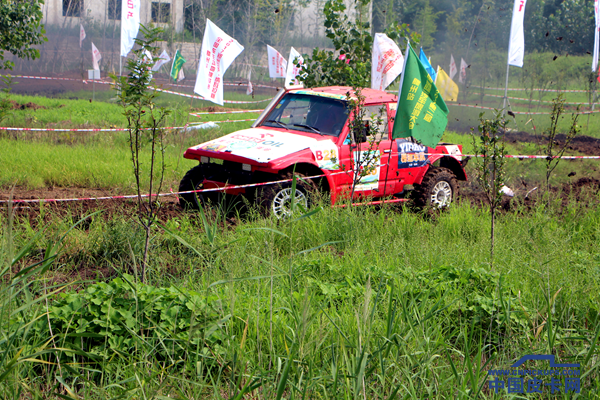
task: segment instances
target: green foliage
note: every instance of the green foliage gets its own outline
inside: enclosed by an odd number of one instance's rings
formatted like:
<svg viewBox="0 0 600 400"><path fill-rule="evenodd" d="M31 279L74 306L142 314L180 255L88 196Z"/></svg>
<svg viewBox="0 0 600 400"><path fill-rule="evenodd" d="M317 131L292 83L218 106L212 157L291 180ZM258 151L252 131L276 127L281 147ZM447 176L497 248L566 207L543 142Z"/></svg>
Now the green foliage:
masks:
<svg viewBox="0 0 600 400"><path fill-rule="evenodd" d="M356 87L370 87L371 62L373 41L370 24L361 20L360 15L361 8L367 5L369 1L363 0L357 1L355 11L356 18L354 22L348 17L349 10L343 0L328 0L324 7L326 35L333 43L336 51L328 51L317 48L314 49L312 55L304 55L304 63L298 78L307 87L338 85ZM384 32L393 40L406 39L416 46L421 36L410 30L407 24L391 23ZM338 55L344 56L342 60Z"/></svg>
<svg viewBox="0 0 600 400"><path fill-rule="evenodd" d="M414 297L421 291L428 292L441 302L441 306L448 306L449 317L448 322L454 325L461 320L470 321L473 335L482 335L491 330L497 332L501 330L505 332L514 330L522 332L528 328L527 310L517 305L518 300L508 287L502 285L500 295L496 292L501 278L498 273L481 268L465 268L453 266L441 266L430 270L416 273L414 288L408 290ZM452 299L449 303L446 299Z"/></svg>
<svg viewBox="0 0 600 400"><path fill-rule="evenodd" d="M542 51L549 51L561 54L584 54L593 48L594 36L594 2L590 0L579 0L555 2L549 0L530 3L526 7L532 7L531 11L526 13L530 16L530 35L532 48Z"/></svg>
<svg viewBox="0 0 600 400"><path fill-rule="evenodd" d="M144 39L134 39L139 48L132 50L137 60L129 59L127 65L130 72L126 77L112 76L116 83L115 87L118 92L118 97L128 123L130 151L137 191L138 217L140 222L146 230L146 242L143 255L141 277L144 282L148 263L150 235L160 203L154 200L152 195L161 193L166 169L165 156L165 130L161 128L170 111L163 107L158 107L155 100L158 95L157 91L148 87L152 82L152 60L158 56L158 47L151 45L157 41L162 30L158 28L149 29L142 25L140 27ZM146 141L150 147L150 159L147 167L143 165L141 151ZM146 201L142 197L142 176L147 176L149 184Z"/></svg>
<svg viewBox="0 0 600 400"><path fill-rule="evenodd" d="M505 181L506 148L505 150L504 138L500 135L505 132L507 123L502 114L504 111L496 111L496 115L491 119L484 119L484 113L480 114L479 136L477 140L473 135L473 145L475 157L477 179L490 206L491 225L490 242L490 265L493 269L494 263L495 225L495 214L502 201L502 194L501 189Z"/></svg>
<svg viewBox="0 0 600 400"><path fill-rule="evenodd" d="M423 48L428 51L432 49L434 42L434 38L433 36L437 30L437 26L436 21L442 11L434 12L429 0L425 0L422 4L422 6L416 14L414 20L414 29L418 32L420 32L421 38L420 43Z"/></svg>
<svg viewBox="0 0 600 400"><path fill-rule="evenodd" d="M547 195L550 195L549 181L551 176L571 142L580 131L581 129L577 122L579 115L579 105L576 111L572 115L570 125L563 142L559 144L556 140L556 136L558 132L558 126L559 120L564 118L565 106L565 100L563 95L559 94L557 98L553 100L553 105L550 118L551 120L549 129L544 131L543 134L546 144L545 152L547 156L546 163L546 183Z"/></svg>
<svg viewBox="0 0 600 400"><path fill-rule="evenodd" d="M349 113L352 117L349 123L349 131L350 139L347 144L348 145L350 154L360 154L353 151L358 144L365 143L365 145L361 146L360 158L355 158L352 173L351 199L353 198L356 186L360 184L361 180L373 172L380 162L381 156L374 155L378 152L380 142L384 137L386 124L384 118L387 119L385 107L372 112L365 107L365 97L363 96L360 88L355 88L352 94L347 92L347 97ZM346 169L350 169L350 166L342 166Z"/></svg>
<svg viewBox="0 0 600 400"><path fill-rule="evenodd" d="M277 222L260 218L224 226L218 220L208 222L218 225L209 237L198 214L181 214L166 224L197 251L176 247L169 233L157 232L151 270L153 285L143 285L126 276L100 283L78 281L48 298L50 307L34 307L45 283L103 264L95 248L108 248L115 238L101 234L112 222L96 217L87 229L78 229L65 241L65 251L43 278L31 278L30 294L15 298L15 308L22 307L11 322L30 321L28 334L15 338L25 344L21 357L44 350L31 361L24 359L10 373L9 384L0 385L0 397L13 398L8 389L22 387L23 397L62 390L59 378L80 398L143 398L142 393L159 398L239 398L261 395L265 398L391 398L396 393L408 398L472 398L486 379L485 370L505 368L524 354L547 354L550 337L562 360L582 363L582 395L598 392L598 351L600 274L598 245L600 209L597 195L584 202L571 202L567 208L534 207L528 212L505 213L498 218L496 272L487 268L487 215L478 208L464 202L433 218L389 207L325 208L313 216ZM36 237L34 244L63 231L64 219L48 215L45 231ZM21 248L36 234L24 219L15 226L15 248ZM109 258L117 270L125 269L129 248L114 245ZM219 261L207 262L202 257L226 242ZM121 230L131 223L118 213L111 215ZM551 272L547 278L539 269L543 262ZM11 360L21 347L10 347L8 353ZM548 299L540 279L551 286ZM0 341L0 352L9 346L7 341ZM81 252L88 252L94 256L86 261ZM247 392L258 384L261 391Z"/></svg>
<svg viewBox="0 0 600 400"><path fill-rule="evenodd" d="M4 76L0 75L0 79L5 87L1 90L3 94L0 100L0 124L2 124L5 119L11 114L12 106L10 99L10 94L12 87L13 81L12 76L9 74Z"/></svg>
<svg viewBox="0 0 600 400"><path fill-rule="evenodd" d="M142 343L154 346L153 359L191 367L191 360L202 360L207 366L213 366L224 352L221 342L223 337L220 328L229 317L220 318L222 310L220 304L215 297L207 297L193 291L174 287L160 288L135 282L134 276L125 274L122 278L116 278L107 283L101 282L87 287L84 291L61 294L50 309L50 322L53 332L63 351L64 362L79 360L87 364L101 364L116 358L127 359L141 350L137 347ZM40 321L37 325L41 335L48 335L48 322Z"/></svg>
<svg viewBox="0 0 600 400"><path fill-rule="evenodd" d="M482 187L488 201L493 209L500 204L502 195L500 189L504 185L506 160L504 157L506 153L504 141L502 135L506 129L507 122L502 115L502 111L496 111L495 117L491 119L485 119L483 113L480 114L479 137L473 136L473 145L475 153L477 156L474 161L477 166L477 178L479 183Z"/></svg>
<svg viewBox="0 0 600 400"><path fill-rule="evenodd" d="M39 50L33 47L42 43L47 40L44 36L45 31L41 22L43 17L42 8L44 4L44 0L30 0L26 1L12 0L3 0L0 4L0 69L12 69L14 63L8 60L4 61L4 51L9 52L20 58L35 59L40 57Z"/></svg>

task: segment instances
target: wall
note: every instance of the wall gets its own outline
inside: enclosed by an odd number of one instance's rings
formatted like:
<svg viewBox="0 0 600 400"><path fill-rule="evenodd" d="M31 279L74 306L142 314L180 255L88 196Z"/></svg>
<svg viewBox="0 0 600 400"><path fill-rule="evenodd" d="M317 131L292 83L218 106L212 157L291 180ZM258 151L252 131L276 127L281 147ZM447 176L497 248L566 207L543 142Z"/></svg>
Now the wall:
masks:
<svg viewBox="0 0 600 400"><path fill-rule="evenodd" d="M100 23L111 23L115 21L108 19L108 0L83 0L84 6L84 13L79 17L65 17L62 15L63 9L63 0L46 0L44 6L44 24L63 26L75 26L81 22L86 21ZM181 32L183 29L184 17L184 0L160 0L160 3L167 3L171 4L171 22L175 28L176 32ZM140 17L141 23L146 25L152 22L151 13L151 0L141 0ZM165 27L169 24L157 24L156 25Z"/></svg>

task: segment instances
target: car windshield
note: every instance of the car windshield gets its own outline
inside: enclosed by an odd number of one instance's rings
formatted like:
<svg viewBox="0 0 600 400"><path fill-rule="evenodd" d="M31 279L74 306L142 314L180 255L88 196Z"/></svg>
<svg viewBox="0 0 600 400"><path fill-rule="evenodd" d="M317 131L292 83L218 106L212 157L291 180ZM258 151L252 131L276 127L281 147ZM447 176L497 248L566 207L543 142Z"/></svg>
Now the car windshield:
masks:
<svg viewBox="0 0 600 400"><path fill-rule="evenodd" d="M281 100L266 117L260 126L269 126L309 132L330 136L339 136L348 118L348 111L347 102L343 100L333 98L302 94L288 93Z"/></svg>

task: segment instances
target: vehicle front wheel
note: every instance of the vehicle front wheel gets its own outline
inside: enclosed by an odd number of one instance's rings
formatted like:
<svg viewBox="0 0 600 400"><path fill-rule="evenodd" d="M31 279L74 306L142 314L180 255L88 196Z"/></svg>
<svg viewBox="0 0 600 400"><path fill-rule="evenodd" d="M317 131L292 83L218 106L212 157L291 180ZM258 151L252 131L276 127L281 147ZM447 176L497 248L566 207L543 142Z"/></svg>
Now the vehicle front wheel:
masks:
<svg viewBox="0 0 600 400"><path fill-rule="evenodd" d="M294 197L295 206L300 205L305 208L310 207L315 194L318 189L315 183L309 179L301 179L304 175L296 174L297 177L295 190L295 194L292 193L292 182L285 182L277 184L267 185L257 194L256 200L260 208L267 214L273 214L279 219L289 218L292 214L292 197ZM281 179L292 179L293 175L289 173L281 177Z"/></svg>
<svg viewBox="0 0 600 400"><path fill-rule="evenodd" d="M415 204L419 207L430 207L439 209L447 207L458 197L458 184L456 176L450 169L442 167L436 167L430 169L426 174L421 184L415 188L414 198Z"/></svg>
<svg viewBox="0 0 600 400"><path fill-rule="evenodd" d="M212 191L210 192L189 193L179 194L179 200L180 206L185 209L199 209L201 205L206 205L208 201L217 204L222 192ZM200 190L204 188L204 182L207 180L211 180L211 177L206 176L200 164L187 172L181 181L179 187L179 192L184 192L189 191Z"/></svg>

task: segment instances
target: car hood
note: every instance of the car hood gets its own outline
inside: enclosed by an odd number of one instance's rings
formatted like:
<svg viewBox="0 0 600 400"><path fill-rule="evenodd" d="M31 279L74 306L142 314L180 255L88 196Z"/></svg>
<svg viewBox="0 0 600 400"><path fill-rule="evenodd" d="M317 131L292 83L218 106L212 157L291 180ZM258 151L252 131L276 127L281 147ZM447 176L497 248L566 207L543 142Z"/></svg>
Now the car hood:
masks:
<svg viewBox="0 0 600 400"><path fill-rule="evenodd" d="M190 148L190 150L202 150L216 153L210 157L218 158L218 153L239 156L262 163L266 163L299 151L309 148L318 142L316 139L301 135L261 128L251 128L234 132L225 136L201 144Z"/></svg>

